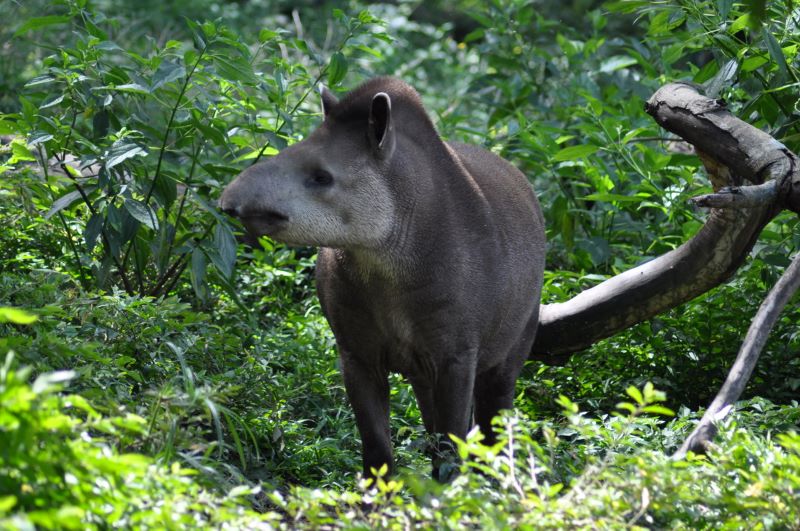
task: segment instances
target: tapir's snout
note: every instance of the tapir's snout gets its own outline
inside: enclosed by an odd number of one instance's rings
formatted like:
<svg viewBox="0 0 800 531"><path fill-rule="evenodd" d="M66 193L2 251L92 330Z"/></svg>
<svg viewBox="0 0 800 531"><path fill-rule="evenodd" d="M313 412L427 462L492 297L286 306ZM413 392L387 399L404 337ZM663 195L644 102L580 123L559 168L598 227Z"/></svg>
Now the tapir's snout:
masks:
<svg viewBox="0 0 800 531"><path fill-rule="evenodd" d="M240 220L250 235L256 237L264 235L275 236L279 231L289 220L288 215L264 203L263 199L259 197L258 190L254 190L252 181L244 173L226 187L218 202L218 208L228 215Z"/></svg>
<svg viewBox="0 0 800 531"><path fill-rule="evenodd" d="M236 184L236 180L235 180L225 188L217 203L218 208L228 215L236 218L240 217L240 204L231 197L232 195L231 190Z"/></svg>

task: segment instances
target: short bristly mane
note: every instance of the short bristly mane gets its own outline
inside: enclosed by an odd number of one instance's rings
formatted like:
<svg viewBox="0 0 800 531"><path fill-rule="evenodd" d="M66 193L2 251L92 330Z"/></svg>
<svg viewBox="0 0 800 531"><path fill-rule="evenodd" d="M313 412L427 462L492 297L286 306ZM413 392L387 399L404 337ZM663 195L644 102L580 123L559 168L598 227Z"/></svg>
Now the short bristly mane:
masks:
<svg viewBox="0 0 800 531"><path fill-rule="evenodd" d="M397 129L402 130L413 123L413 131L415 135L433 135L438 139L438 134L432 122L426 112L419 96L415 90L406 83L398 79L389 77L377 77L369 80L346 94L330 111L326 118L338 123L367 122L372 99L378 93L382 92L388 94L391 100L392 110L392 118L395 122Z"/></svg>

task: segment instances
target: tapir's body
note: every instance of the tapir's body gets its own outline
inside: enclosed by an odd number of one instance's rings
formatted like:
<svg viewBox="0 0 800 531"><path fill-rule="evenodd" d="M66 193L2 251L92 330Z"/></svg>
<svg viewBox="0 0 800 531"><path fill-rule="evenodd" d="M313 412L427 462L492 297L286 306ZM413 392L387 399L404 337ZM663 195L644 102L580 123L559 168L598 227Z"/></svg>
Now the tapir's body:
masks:
<svg viewBox="0 0 800 531"><path fill-rule="evenodd" d="M412 88L399 80L379 77L354 90L340 102L323 91L324 122L313 134L268 161L248 169L226 189L220 202L223 209L240 217L250 231L291 243L321 246L317 266L317 287L322 307L337 339L346 387L362 438L365 475L384 464L391 466L388 372L399 371L411 381L428 432L464 437L473 419L491 437L490 419L501 409L512 407L515 382L531 348L537 327L544 260L544 230L539 205L525 177L507 162L480 147L442 142Z"/></svg>

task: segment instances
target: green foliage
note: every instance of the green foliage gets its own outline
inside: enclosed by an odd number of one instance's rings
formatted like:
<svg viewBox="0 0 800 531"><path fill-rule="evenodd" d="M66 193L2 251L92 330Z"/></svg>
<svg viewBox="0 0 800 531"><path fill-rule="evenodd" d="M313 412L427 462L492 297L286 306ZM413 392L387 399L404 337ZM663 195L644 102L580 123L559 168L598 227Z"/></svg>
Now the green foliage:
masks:
<svg viewBox="0 0 800 531"><path fill-rule="evenodd" d="M226 496L217 496L201 488L193 478L196 472L174 463L169 467L156 464L152 458L119 450L146 433L146 420L134 414L103 416L81 395L59 393L75 374L69 371L42 374L29 384L30 369L16 367L13 354L9 353L0 369L0 495L0 527L5 529L103 529L110 525L121 527L166 527L182 529L203 525L213 526L234 519L244 526L262 526L270 519L270 515L259 515L241 505L240 500L257 491L247 488L234 489Z"/></svg>
<svg viewBox="0 0 800 531"><path fill-rule="evenodd" d="M516 163L532 179L546 212L549 243L545 298L553 302L676 246L695 233L703 218L685 200L708 189L696 158L678 147L643 113L642 102L662 83L680 79L703 84L707 93L725 99L732 110L797 151L797 37L791 2L609 2L600 11L584 0L554 7L513 0L431 5L291 2L259 0L249 2L88 0L0 2L11 23L0 29L9 46L0 49L0 137L0 359L6 360L0 375L0 527L334 528L623 528L787 528L797 521L800 465L797 308L787 308L736 411L724 424L711 455L674 463L667 457L687 434L725 375L756 306L800 244L796 218L780 216L764 230L750 261L730 284L576 355L565 368L530 364L520 382L516 412L498 418L499 444L484 448L477 433L458 443L461 474L449 485L432 484L421 418L409 386L397 376L392 381L393 442L401 474L369 486L358 480L360 444L338 371L333 340L313 293L314 252L262 241L259 248L237 246L237 230L213 206L224 184L242 169L305 136L319 119L314 92L320 82L342 91L375 74L399 75L417 87L445 138L480 142ZM576 24L554 22L552 13L575 18ZM247 264L235 269L235 252Z"/></svg>

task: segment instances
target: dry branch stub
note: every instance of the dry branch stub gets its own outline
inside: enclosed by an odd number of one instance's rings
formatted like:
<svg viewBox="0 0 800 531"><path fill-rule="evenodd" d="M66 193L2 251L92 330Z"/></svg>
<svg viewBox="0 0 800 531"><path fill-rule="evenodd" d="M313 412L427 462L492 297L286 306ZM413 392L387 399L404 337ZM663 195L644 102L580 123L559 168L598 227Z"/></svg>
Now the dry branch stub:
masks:
<svg viewBox="0 0 800 531"><path fill-rule="evenodd" d="M741 395L750 377L771 330L779 317L780 313L790 298L800 287L800 254L798 254L762 303L752 322L735 361L722 387L696 427L673 456L673 459L681 459L690 451L703 454L708 448L717 431L716 424L728 414Z"/></svg>

